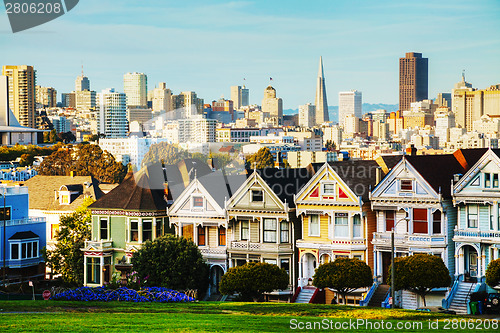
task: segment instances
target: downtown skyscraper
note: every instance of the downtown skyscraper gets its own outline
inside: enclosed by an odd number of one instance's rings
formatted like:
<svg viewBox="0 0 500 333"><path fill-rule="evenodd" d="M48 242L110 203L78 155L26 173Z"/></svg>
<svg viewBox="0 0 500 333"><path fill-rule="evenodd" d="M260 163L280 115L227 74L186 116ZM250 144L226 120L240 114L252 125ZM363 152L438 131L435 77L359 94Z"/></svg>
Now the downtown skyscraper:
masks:
<svg viewBox="0 0 500 333"><path fill-rule="evenodd" d="M320 56L318 75L317 82L315 102L316 113L315 122L318 125L329 121L328 107L326 89L325 79L324 75L322 57Z"/></svg>
<svg viewBox="0 0 500 333"><path fill-rule="evenodd" d="M404 111L410 111L411 103L424 100L428 98L428 58L423 58L421 53L409 52L404 57L399 59L399 110Z"/></svg>
<svg viewBox="0 0 500 333"><path fill-rule="evenodd" d="M139 73L135 72L133 73L126 73L124 76L124 92L127 97L127 106L135 108L147 108L147 76L143 73Z"/></svg>
<svg viewBox="0 0 500 333"><path fill-rule="evenodd" d="M22 65L18 66L3 66L2 74L8 77L9 108L12 110L20 125L33 128L36 126L35 119L35 105L36 93L35 89L36 81L36 73L33 66Z"/></svg>

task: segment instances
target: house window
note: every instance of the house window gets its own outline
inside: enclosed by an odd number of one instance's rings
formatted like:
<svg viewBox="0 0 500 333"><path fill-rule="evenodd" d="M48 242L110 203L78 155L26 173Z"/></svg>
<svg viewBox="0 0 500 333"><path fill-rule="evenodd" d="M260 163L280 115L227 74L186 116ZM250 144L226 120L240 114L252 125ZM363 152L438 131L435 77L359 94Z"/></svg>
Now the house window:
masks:
<svg viewBox="0 0 500 333"><path fill-rule="evenodd" d="M193 207L200 208L204 207L203 206L203 197L193 197Z"/></svg>
<svg viewBox="0 0 500 333"><path fill-rule="evenodd" d="M206 244L205 232L205 228L201 226L198 226L198 245L201 246L205 246Z"/></svg>
<svg viewBox="0 0 500 333"><path fill-rule="evenodd" d="M219 246L226 246L226 229L223 227L219 227L218 230L218 234Z"/></svg>
<svg viewBox="0 0 500 333"><path fill-rule="evenodd" d="M100 258L96 257L87 257L87 283L96 284L100 284Z"/></svg>
<svg viewBox="0 0 500 333"><path fill-rule="evenodd" d="M193 238L194 228L192 224L186 224L182 226L182 236L187 239L193 240Z"/></svg>
<svg viewBox="0 0 500 333"><path fill-rule="evenodd" d="M320 236L320 220L319 215L310 215L309 218L309 236Z"/></svg>
<svg viewBox="0 0 500 333"><path fill-rule="evenodd" d="M12 260L16 260L19 259L19 244L11 244L11 258Z"/></svg>
<svg viewBox="0 0 500 333"><path fill-rule="evenodd" d="M401 191L412 191L413 189L413 181L408 179L401 179L400 183L401 189Z"/></svg>
<svg viewBox="0 0 500 333"><path fill-rule="evenodd" d="M362 230L361 223L361 219L359 215L354 215L353 218L353 237L358 238L362 237Z"/></svg>
<svg viewBox="0 0 500 333"><path fill-rule="evenodd" d="M137 220L132 220L130 223L130 241L135 242L139 241L138 240L139 231L138 222Z"/></svg>
<svg viewBox="0 0 500 333"><path fill-rule="evenodd" d="M251 192L252 198L252 202L262 202L263 200L263 191L261 190L252 190Z"/></svg>
<svg viewBox="0 0 500 333"><path fill-rule="evenodd" d="M484 185L486 188L490 188L491 186L491 177L490 173L484 173Z"/></svg>
<svg viewBox="0 0 500 333"><path fill-rule="evenodd" d="M100 222L100 239L103 240L108 239L108 223L107 219L103 218L101 218L99 224Z"/></svg>
<svg viewBox="0 0 500 333"><path fill-rule="evenodd" d="M248 240L249 238L249 224L250 224L248 220L243 220L245 221L241 221L241 240Z"/></svg>
<svg viewBox="0 0 500 333"><path fill-rule="evenodd" d="M152 240L152 232L153 228L152 227L152 220L143 220L142 225L142 241L144 242L148 240Z"/></svg>
<svg viewBox="0 0 500 333"><path fill-rule="evenodd" d="M289 259L281 259L280 263L280 267L285 270L288 275L289 273L289 267L290 269Z"/></svg>
<svg viewBox="0 0 500 333"><path fill-rule="evenodd" d="M32 245L32 258L35 258L39 257L38 248L38 242L33 242Z"/></svg>
<svg viewBox="0 0 500 333"><path fill-rule="evenodd" d="M498 188L499 186L499 175L497 174L493 174L493 188Z"/></svg>
<svg viewBox="0 0 500 333"><path fill-rule="evenodd" d="M395 212L393 211L386 211L385 214L385 224L386 228L385 231L392 231L393 227L394 229L395 217Z"/></svg>
<svg viewBox="0 0 500 333"><path fill-rule="evenodd" d="M10 220L11 218L11 207L3 207L1 208L0 209L0 221L6 220ZM4 213L5 211L5 215L4 217Z"/></svg>
<svg viewBox="0 0 500 333"><path fill-rule="evenodd" d="M478 205L468 205L467 208L467 214L468 228L477 228L478 226Z"/></svg>
<svg viewBox="0 0 500 333"><path fill-rule="evenodd" d="M349 237L348 220L348 214L346 213L335 213L335 231L334 233L335 237L344 238L345 238Z"/></svg>
<svg viewBox="0 0 500 333"><path fill-rule="evenodd" d="M264 242L276 243L276 219L263 218L264 233L263 238Z"/></svg>
<svg viewBox="0 0 500 333"><path fill-rule="evenodd" d="M22 259L26 259L27 257L27 243L22 243L21 246L21 257Z"/></svg>
<svg viewBox="0 0 500 333"><path fill-rule="evenodd" d="M286 221L282 221L280 224L280 243L288 243L289 241L289 223Z"/></svg>
<svg viewBox="0 0 500 333"><path fill-rule="evenodd" d="M433 234L441 234L441 211L438 210L433 213Z"/></svg>
<svg viewBox="0 0 500 333"><path fill-rule="evenodd" d="M57 235L57 233L59 230L59 224L51 224L51 239L55 239Z"/></svg>
<svg viewBox="0 0 500 333"><path fill-rule="evenodd" d="M413 209L413 233L417 233L428 234L428 230L427 209Z"/></svg>
<svg viewBox="0 0 500 333"><path fill-rule="evenodd" d="M362 261L363 259L362 260L362 255L354 255L353 258L357 259Z"/></svg>
<svg viewBox="0 0 500 333"><path fill-rule="evenodd" d="M162 234L162 218L157 218L156 221L156 237L160 237Z"/></svg>
<svg viewBox="0 0 500 333"><path fill-rule="evenodd" d="M323 186L323 195L335 195L335 184L331 183L325 183Z"/></svg>

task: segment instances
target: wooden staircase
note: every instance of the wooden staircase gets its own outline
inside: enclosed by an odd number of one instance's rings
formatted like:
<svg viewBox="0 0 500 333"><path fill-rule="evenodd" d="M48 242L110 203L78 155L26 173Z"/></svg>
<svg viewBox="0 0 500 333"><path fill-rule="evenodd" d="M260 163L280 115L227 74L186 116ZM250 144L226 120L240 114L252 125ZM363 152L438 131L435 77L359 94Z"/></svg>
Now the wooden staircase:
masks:
<svg viewBox="0 0 500 333"><path fill-rule="evenodd" d="M368 304L368 306L373 307L381 307L382 302L385 300L390 287L389 285L384 284L380 284L375 291Z"/></svg>
<svg viewBox="0 0 500 333"><path fill-rule="evenodd" d="M295 299L295 303L309 303L314 294L316 290L316 288L311 286L305 286L304 288L303 286L296 300Z"/></svg>

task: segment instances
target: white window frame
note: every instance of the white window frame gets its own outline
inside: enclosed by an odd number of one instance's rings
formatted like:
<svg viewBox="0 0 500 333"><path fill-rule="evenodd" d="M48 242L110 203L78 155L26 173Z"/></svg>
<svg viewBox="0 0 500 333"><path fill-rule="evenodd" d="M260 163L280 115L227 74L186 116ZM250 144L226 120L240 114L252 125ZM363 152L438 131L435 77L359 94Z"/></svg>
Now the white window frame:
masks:
<svg viewBox="0 0 500 333"><path fill-rule="evenodd" d="M414 180L412 179L405 178L403 179L399 179L399 190L402 192L414 192L415 188ZM411 188L410 190L401 188L403 187L403 181L407 181L411 182Z"/></svg>
<svg viewBox="0 0 500 333"><path fill-rule="evenodd" d="M475 204L471 205L466 205L466 228L469 229L478 229L479 225L479 206L478 204ZM470 227L470 216L469 209L471 206L475 206L477 208L476 213L475 226Z"/></svg>
<svg viewBox="0 0 500 333"><path fill-rule="evenodd" d="M110 227L109 218L107 217L100 217L98 218L99 228L99 240L109 240L110 238ZM106 220L106 224L107 236L106 238L102 238L101 231L101 222L102 220Z"/></svg>
<svg viewBox="0 0 500 333"><path fill-rule="evenodd" d="M316 237L320 237L321 232L320 227L320 222L321 218L319 214L312 214L308 216L308 236ZM313 234L312 231L312 217L317 217L317 223L318 227L317 230L317 234Z"/></svg>
<svg viewBox="0 0 500 333"><path fill-rule="evenodd" d="M331 196L336 197L336 183L332 181L326 181L321 183L321 195L324 196ZM329 186L333 186L333 193L327 193L325 188L328 184Z"/></svg>
<svg viewBox="0 0 500 333"><path fill-rule="evenodd" d="M205 205L205 201L203 197L204 196L198 195L192 197L192 208L195 209L203 209ZM202 202L201 206L195 206L195 198L201 198Z"/></svg>

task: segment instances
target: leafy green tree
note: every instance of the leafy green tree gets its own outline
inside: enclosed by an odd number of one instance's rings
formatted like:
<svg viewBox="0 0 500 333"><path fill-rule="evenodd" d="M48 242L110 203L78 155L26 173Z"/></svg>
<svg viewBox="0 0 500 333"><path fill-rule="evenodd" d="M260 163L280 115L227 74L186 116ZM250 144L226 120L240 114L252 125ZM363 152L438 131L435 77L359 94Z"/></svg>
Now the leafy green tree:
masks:
<svg viewBox="0 0 500 333"><path fill-rule="evenodd" d="M274 167L274 158L270 151L268 147L261 147L257 153L247 156L246 161L246 167L247 169L251 169L255 168L257 169L272 168Z"/></svg>
<svg viewBox="0 0 500 333"><path fill-rule="evenodd" d="M363 261L356 258L337 258L335 261L323 264L318 267L313 277L313 285L319 288L331 288L341 295L345 305L346 303L346 295L357 289L371 286L373 281L371 268Z"/></svg>
<svg viewBox="0 0 500 333"><path fill-rule="evenodd" d="M79 175L91 175L101 182L106 183L120 183L124 178L127 172L127 167L121 163L116 161L114 157L108 152L101 149L98 145L92 144L79 144L76 149L76 154L73 166L73 170Z"/></svg>
<svg viewBox="0 0 500 333"><path fill-rule="evenodd" d="M61 149L54 152L50 155L44 158L37 170L40 175L53 175L64 176L68 175L72 169L73 163L73 159L71 153L68 149Z"/></svg>
<svg viewBox="0 0 500 333"><path fill-rule="evenodd" d="M58 137L57 133L55 129L53 129L50 131L49 138L49 142L52 143L56 143L58 141Z"/></svg>
<svg viewBox="0 0 500 333"><path fill-rule="evenodd" d="M264 292L271 292L278 289L287 289L289 282L289 277L285 270L278 267L277 265L265 263L248 263L244 265L231 268L222 276L219 287L221 293L226 294L230 294L239 293L243 300L249 300L258 301Z"/></svg>
<svg viewBox="0 0 500 333"><path fill-rule="evenodd" d="M433 288L448 287L451 283L451 279L449 271L441 257L425 254L416 254L411 256L396 258L394 263L395 269L395 290L408 290L422 297L425 307L426 303L425 297ZM391 284L392 265L390 265L388 283Z"/></svg>
<svg viewBox="0 0 500 333"><path fill-rule="evenodd" d="M44 133L43 131L43 142L45 143L49 143L50 141L50 133L49 131L45 131Z"/></svg>
<svg viewBox="0 0 500 333"><path fill-rule="evenodd" d="M142 165L146 165L151 164L162 162L165 164L175 164L186 158L190 158L192 156L185 150L181 149L177 146L166 142L160 142L160 143L152 145L149 150L143 158Z"/></svg>
<svg viewBox="0 0 500 333"><path fill-rule="evenodd" d="M171 235L165 235L152 241L148 241L133 255L132 259L133 269L138 272L140 279L147 278L148 284L152 286L166 287L176 290L181 290L194 289L198 290L198 294L204 293L208 286L209 280L209 267L205 262L199 249L195 243L183 237L178 237Z"/></svg>
<svg viewBox="0 0 500 333"><path fill-rule="evenodd" d="M29 166L33 164L34 160L34 156L30 154L24 153L26 154L21 155L20 164L20 166Z"/></svg>
<svg viewBox="0 0 500 333"><path fill-rule="evenodd" d="M496 259L496 260L491 261L488 265L486 272L486 282L490 287L494 288L500 285L500 259Z"/></svg>
<svg viewBox="0 0 500 333"><path fill-rule="evenodd" d="M84 255L81 249L85 246L85 241L91 238L91 213L88 207L94 200L91 198L86 198L81 206L74 212L68 215L63 215L60 217L59 230L56 235L56 244L54 250L47 250L45 247L42 251L47 265L52 270L53 274L61 274L62 279L65 284L75 286L82 286L84 277Z"/></svg>

